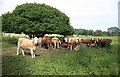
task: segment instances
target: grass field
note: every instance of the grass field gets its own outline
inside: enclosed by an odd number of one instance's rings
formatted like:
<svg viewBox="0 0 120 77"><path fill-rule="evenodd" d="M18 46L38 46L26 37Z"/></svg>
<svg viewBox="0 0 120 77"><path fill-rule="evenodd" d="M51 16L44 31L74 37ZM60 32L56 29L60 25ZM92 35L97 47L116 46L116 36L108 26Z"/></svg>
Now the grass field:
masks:
<svg viewBox="0 0 120 77"><path fill-rule="evenodd" d="M98 38L111 38L112 40L112 44L111 48L94 48L82 47L82 44L80 47L80 52L77 52L73 51L63 48L53 50L49 51L45 50L41 48L38 48L36 52L36 58L32 59L29 51L26 51L26 56L22 56L22 54L18 56L16 54L16 48L17 38L15 37L10 37L6 36L8 37L3 37L2 42L2 74L5 75L118 75L118 38L117 36L113 37L103 36ZM85 38L85 36L84 36L81 38ZM88 35L87 37L89 37ZM96 36L95 38L97 38Z"/></svg>

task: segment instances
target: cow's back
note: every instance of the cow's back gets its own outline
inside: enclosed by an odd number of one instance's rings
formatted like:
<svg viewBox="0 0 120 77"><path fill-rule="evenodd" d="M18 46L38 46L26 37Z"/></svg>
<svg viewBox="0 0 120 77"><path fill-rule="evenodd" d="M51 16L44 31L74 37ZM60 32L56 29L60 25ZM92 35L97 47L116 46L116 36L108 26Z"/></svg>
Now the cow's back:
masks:
<svg viewBox="0 0 120 77"><path fill-rule="evenodd" d="M59 38L52 38L52 42L57 43L59 43Z"/></svg>
<svg viewBox="0 0 120 77"><path fill-rule="evenodd" d="M22 44L20 43L26 38L19 38L18 41L18 43Z"/></svg>
<svg viewBox="0 0 120 77"><path fill-rule="evenodd" d="M84 38L86 39L81 39L81 42L84 43L92 43L92 39L90 38Z"/></svg>
<svg viewBox="0 0 120 77"><path fill-rule="evenodd" d="M101 42L104 43L111 43L113 41L110 39L101 39Z"/></svg>
<svg viewBox="0 0 120 77"><path fill-rule="evenodd" d="M20 45L21 46L23 47L21 48L27 49L34 48L35 44L34 46L34 41L32 40L26 39L22 39Z"/></svg>

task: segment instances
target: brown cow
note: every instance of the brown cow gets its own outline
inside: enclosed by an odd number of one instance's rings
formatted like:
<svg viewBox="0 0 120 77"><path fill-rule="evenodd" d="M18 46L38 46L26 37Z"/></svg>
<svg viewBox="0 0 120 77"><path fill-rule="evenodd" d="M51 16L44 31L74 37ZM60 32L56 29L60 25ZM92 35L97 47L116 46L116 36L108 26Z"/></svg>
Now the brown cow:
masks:
<svg viewBox="0 0 120 77"><path fill-rule="evenodd" d="M104 47L111 46L109 45L113 42L112 41L111 39L106 39L100 38L102 39L96 39L97 48L98 47Z"/></svg>
<svg viewBox="0 0 120 77"><path fill-rule="evenodd" d="M18 39L17 50L17 55L19 55L19 50L21 47L23 56L25 56L24 51L24 49L29 49L31 51L31 55L33 59L35 56L35 52L36 48L35 44L37 44L38 39L36 38L32 39L32 40L24 38L20 38Z"/></svg>
<svg viewBox="0 0 120 77"><path fill-rule="evenodd" d="M46 36L45 36L41 38L40 36L39 40L39 44L40 48L42 46L45 46L49 51L52 47L52 39L50 37Z"/></svg>
<svg viewBox="0 0 120 77"><path fill-rule="evenodd" d="M38 39L38 43L39 47L42 47L42 37L39 37Z"/></svg>
<svg viewBox="0 0 120 77"><path fill-rule="evenodd" d="M67 48L68 46L67 38L65 37L60 37L60 44L61 42L60 46L63 47Z"/></svg>
<svg viewBox="0 0 120 77"><path fill-rule="evenodd" d="M73 37L66 37L65 40L66 43L67 41L68 45L68 49L73 50L76 46L80 44L79 38Z"/></svg>
<svg viewBox="0 0 120 77"><path fill-rule="evenodd" d="M89 47L96 47L96 44L95 43L91 43L90 45L89 43Z"/></svg>
<svg viewBox="0 0 120 77"><path fill-rule="evenodd" d="M90 45L95 43L95 38L83 38L85 39L81 39L81 44L82 42L83 47L88 46L89 48Z"/></svg>

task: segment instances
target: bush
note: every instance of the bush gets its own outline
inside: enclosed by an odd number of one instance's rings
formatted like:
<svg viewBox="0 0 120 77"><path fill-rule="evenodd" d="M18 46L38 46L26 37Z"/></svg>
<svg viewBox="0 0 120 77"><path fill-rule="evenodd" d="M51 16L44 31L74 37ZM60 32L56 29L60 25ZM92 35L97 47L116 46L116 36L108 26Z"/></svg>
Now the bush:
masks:
<svg viewBox="0 0 120 77"><path fill-rule="evenodd" d="M18 38L17 37L13 37L5 36L6 37L2 37L2 46L11 45L16 45L18 40Z"/></svg>

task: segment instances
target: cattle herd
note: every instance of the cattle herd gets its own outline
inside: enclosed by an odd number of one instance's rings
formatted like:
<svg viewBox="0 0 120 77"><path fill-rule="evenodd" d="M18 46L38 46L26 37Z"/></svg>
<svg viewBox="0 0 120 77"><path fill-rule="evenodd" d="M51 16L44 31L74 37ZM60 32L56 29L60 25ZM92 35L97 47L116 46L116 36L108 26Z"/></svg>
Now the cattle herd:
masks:
<svg viewBox="0 0 120 77"><path fill-rule="evenodd" d="M45 37L41 37L37 38L37 37L31 39L23 38L19 38L18 40L17 51L17 55L19 55L19 50L21 47L23 56L25 55L24 53L24 49L29 49L31 53L32 58L36 57L35 56L35 53L36 47L44 48L49 50L54 49L58 49L62 47L72 50L76 51L80 51L80 45L82 45L84 47L95 47L97 48L110 46L112 42L112 41L111 39L95 38L87 38L71 37L54 37L56 36L52 37L44 36Z"/></svg>

